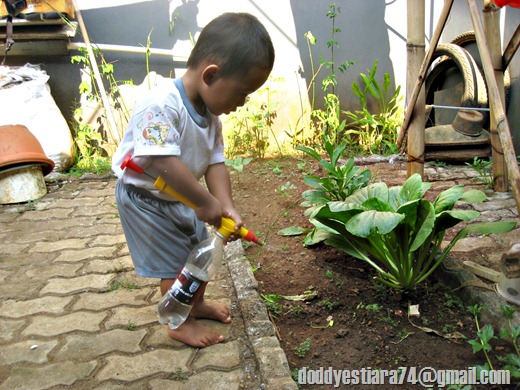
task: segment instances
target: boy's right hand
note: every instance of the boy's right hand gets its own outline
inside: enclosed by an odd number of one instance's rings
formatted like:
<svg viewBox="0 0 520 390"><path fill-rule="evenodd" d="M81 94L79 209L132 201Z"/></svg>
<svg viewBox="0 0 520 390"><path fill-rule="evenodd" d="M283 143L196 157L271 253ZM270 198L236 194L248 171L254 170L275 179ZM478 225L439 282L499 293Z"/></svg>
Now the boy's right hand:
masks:
<svg viewBox="0 0 520 390"><path fill-rule="evenodd" d="M223 214L223 210L221 205L219 201L215 197L208 193L207 202L198 205L195 209L195 213L198 219L211 225L217 228L219 228L221 224Z"/></svg>

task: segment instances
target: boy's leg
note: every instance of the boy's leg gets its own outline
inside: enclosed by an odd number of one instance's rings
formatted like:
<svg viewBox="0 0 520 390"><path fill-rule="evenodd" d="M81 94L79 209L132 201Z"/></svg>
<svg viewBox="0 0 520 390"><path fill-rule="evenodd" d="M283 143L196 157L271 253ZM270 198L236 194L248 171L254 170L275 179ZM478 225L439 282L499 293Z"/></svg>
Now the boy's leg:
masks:
<svg viewBox="0 0 520 390"><path fill-rule="evenodd" d="M195 316L190 313L190 315L183 324L176 329L172 330L167 325L167 333L172 338L194 347L203 348L224 341L224 337L208 327L197 322L194 318L209 318L219 320L226 323L230 323L229 309L224 305L217 303L206 303L208 302L199 303L203 298L204 290L201 295L191 310L195 310L200 315ZM166 293L173 283L175 279L161 279L160 287L162 296Z"/></svg>

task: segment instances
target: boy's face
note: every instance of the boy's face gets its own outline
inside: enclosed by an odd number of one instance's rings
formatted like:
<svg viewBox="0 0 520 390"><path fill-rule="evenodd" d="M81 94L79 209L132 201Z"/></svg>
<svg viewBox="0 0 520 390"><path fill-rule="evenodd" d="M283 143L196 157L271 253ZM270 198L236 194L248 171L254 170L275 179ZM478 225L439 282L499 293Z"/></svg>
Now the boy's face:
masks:
<svg viewBox="0 0 520 390"><path fill-rule="evenodd" d="M244 76L240 76L220 77L215 79L206 89L203 97L204 102L207 108L215 115L227 114L244 105L248 96L262 86L268 78L270 71L264 68L254 67Z"/></svg>

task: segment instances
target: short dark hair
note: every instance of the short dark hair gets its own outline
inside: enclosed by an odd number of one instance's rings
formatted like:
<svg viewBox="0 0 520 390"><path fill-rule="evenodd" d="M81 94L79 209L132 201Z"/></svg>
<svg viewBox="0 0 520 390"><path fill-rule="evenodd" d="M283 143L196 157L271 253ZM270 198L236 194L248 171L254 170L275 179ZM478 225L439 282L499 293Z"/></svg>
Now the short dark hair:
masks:
<svg viewBox="0 0 520 390"><path fill-rule="evenodd" d="M187 63L187 68L194 68L204 61L211 61L220 66L220 76L225 77L237 74L245 74L253 67L267 68L271 72L274 62L274 48L268 32L259 20L253 15L246 13L224 13L210 22L202 31L191 53Z"/></svg>

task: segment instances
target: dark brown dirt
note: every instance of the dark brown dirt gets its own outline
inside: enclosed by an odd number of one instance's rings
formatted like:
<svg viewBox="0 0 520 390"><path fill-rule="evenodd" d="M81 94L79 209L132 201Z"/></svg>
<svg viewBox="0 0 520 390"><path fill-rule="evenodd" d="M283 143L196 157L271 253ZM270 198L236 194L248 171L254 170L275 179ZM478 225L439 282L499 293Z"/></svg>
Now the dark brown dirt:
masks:
<svg viewBox="0 0 520 390"><path fill-rule="evenodd" d="M247 227L256 231L267 244L263 247L251 246L246 248L246 256L255 270L255 276L260 286L260 293L267 297L275 295L296 296L309 292L317 294L314 299L306 301L279 300L276 304L267 304L281 344L287 356L291 370L295 372L302 367L316 369L320 367L338 369L396 369L402 366L431 367L438 369L464 369L484 364L485 360L483 353L474 354L467 341L476 337L475 323L463 302L445 285L434 276L409 295L404 295L383 287L375 282L373 269L365 263L332 248L324 246L305 248L302 242L305 234L289 237L278 234L280 230L292 226L312 228L301 206L301 193L309 188L303 182L304 173L319 172L315 161L288 159L256 160L247 165L242 173L235 172L232 176L236 205L241 212ZM386 182L390 186L401 184L406 180L406 163L378 163L367 166L372 172L373 180ZM418 305L420 316L407 317L409 304ZM497 355L504 355L504 346L499 343L495 345ZM320 386L303 385L303 389L324 388ZM417 388L420 386L404 385L398 388ZM386 385L373 388L390 388Z"/></svg>

